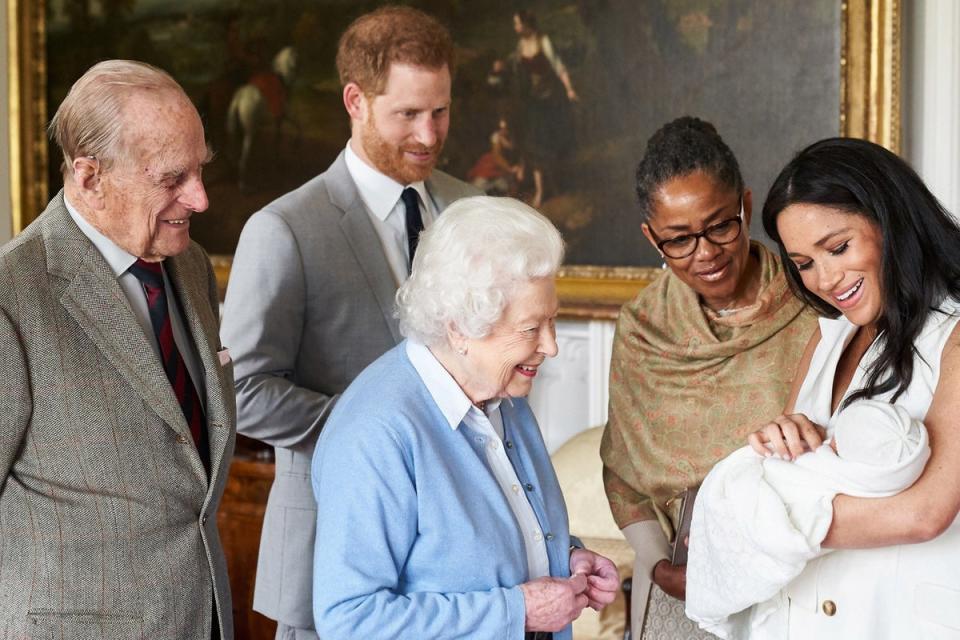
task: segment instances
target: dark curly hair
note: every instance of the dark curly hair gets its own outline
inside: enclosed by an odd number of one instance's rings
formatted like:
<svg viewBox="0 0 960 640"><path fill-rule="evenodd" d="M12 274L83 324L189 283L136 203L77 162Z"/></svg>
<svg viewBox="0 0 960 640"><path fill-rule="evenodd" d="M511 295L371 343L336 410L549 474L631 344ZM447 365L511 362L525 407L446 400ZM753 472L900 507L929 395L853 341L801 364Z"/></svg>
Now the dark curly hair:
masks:
<svg viewBox="0 0 960 640"><path fill-rule="evenodd" d="M636 188L642 220L648 221L652 214L654 194L660 186L671 179L688 175L699 170L712 176L722 184L739 193L743 192L743 181L738 162L730 149L724 142L712 124L692 116L683 116L666 124L653 134L647 144L645 153L636 170Z"/></svg>
<svg viewBox="0 0 960 640"><path fill-rule="evenodd" d="M848 397L842 406L894 390L893 401L906 390L912 379L916 341L930 312L937 310L946 297L960 298L960 228L911 167L898 156L879 145L863 140L848 138L830 138L815 143L799 152L781 172L772 186L765 202L762 217L765 231L778 245L789 283L797 295L824 316L837 317L840 311L805 288L796 265L789 259L777 227L778 215L790 205L800 203L824 206L865 217L877 226L882 238L880 275L883 291L883 309L877 324L880 353L871 365L865 386Z"/></svg>

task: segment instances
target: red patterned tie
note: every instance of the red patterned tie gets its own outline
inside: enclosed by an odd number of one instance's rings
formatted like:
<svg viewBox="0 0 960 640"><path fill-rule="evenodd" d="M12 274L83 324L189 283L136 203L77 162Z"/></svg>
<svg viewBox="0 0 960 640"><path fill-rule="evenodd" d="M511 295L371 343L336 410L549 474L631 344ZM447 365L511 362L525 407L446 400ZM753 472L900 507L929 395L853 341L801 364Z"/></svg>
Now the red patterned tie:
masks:
<svg viewBox="0 0 960 640"><path fill-rule="evenodd" d="M175 342L173 334L166 291L164 286L161 262L147 262L139 258L128 270L142 283L147 299L150 319L159 345L163 367L170 382L190 429L195 444L201 456L205 467L209 469L209 458L208 445L206 441L202 408L197 392Z"/></svg>

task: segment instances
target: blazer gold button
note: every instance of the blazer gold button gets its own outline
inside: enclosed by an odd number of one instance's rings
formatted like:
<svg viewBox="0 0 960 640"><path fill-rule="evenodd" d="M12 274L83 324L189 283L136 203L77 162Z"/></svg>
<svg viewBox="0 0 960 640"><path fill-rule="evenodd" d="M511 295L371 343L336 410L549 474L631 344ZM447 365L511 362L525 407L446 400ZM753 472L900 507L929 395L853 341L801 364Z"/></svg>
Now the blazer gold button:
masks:
<svg viewBox="0 0 960 640"><path fill-rule="evenodd" d="M207 516L205 515L201 517L200 521L202 525L205 525L207 521Z"/></svg>
<svg viewBox="0 0 960 640"><path fill-rule="evenodd" d="M831 600L825 600L822 605L822 609L825 615L830 616L835 615L837 607L835 603Z"/></svg>
<svg viewBox="0 0 960 640"><path fill-rule="evenodd" d="M185 436L179 433L176 437L176 441L181 444L186 444L187 440Z"/></svg>

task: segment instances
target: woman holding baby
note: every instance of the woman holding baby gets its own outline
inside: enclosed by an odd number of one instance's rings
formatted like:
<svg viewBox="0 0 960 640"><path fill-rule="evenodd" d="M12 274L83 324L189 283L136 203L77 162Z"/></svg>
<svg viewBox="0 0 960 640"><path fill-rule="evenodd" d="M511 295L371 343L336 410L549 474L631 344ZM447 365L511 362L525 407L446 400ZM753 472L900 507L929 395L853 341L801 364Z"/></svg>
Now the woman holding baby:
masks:
<svg viewBox="0 0 960 640"><path fill-rule="evenodd" d="M765 230L779 247L791 287L823 317L801 360L785 413L749 437L753 449L764 456L791 460L831 439L841 413L865 400L887 402L923 425L929 438L929 460L914 485L887 498L863 498L839 493L832 501L832 521L814 542L833 552L813 558L774 598L778 604L729 637L793 638L960 638L960 437L960 328L960 228L905 161L880 146L861 140L835 138L821 141L801 151L781 173L771 189L762 213ZM691 539L691 569L698 535L696 514Z"/></svg>

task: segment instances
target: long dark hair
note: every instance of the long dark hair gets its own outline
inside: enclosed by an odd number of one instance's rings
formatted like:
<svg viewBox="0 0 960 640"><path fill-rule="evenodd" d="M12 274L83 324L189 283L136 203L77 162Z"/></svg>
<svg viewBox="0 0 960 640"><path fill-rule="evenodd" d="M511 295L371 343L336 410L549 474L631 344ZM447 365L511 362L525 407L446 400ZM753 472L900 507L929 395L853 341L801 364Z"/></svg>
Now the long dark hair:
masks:
<svg viewBox="0 0 960 640"><path fill-rule="evenodd" d="M868 398L894 390L893 401L906 390L912 379L916 340L931 310L937 310L946 297L960 298L960 228L911 167L898 156L877 144L853 138L830 138L815 143L798 153L782 171L771 188L763 208L763 224L766 232L778 245L789 283L796 294L824 316L837 317L840 312L804 287L799 271L787 255L776 224L779 214L790 205L798 203L822 205L867 218L875 224L881 233L881 280L883 291L883 309L877 324L880 353L869 369L866 386L847 397L843 406L862 398Z"/></svg>

